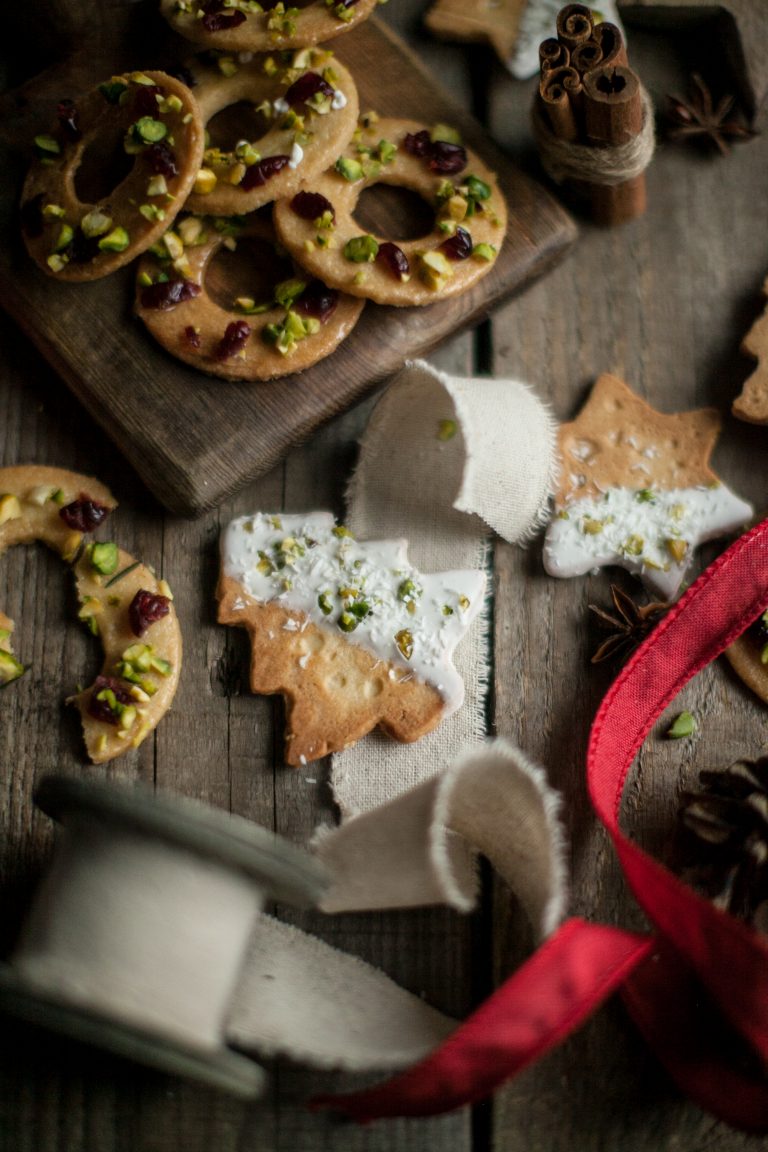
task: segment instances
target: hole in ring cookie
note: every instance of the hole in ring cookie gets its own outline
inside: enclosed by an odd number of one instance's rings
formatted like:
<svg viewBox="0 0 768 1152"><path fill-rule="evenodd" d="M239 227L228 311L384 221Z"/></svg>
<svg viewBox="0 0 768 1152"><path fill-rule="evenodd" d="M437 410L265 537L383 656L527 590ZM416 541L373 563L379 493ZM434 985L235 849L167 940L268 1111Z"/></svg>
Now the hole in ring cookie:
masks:
<svg viewBox="0 0 768 1152"><path fill-rule="evenodd" d="M354 219L361 231L386 236L388 240L397 241L418 239L428 235L434 227L434 208L416 191L400 186L378 184L363 189L354 211Z"/></svg>
<svg viewBox="0 0 768 1152"><path fill-rule="evenodd" d="M226 6L223 0L161 0L161 12L176 31L186 38L207 47L237 52L267 52L278 49L293 49L325 42L349 31L373 13L379 0L339 0L331 5L324 0L304 0L298 4L271 5L267 10L253 12Z"/></svg>
<svg viewBox="0 0 768 1152"><path fill-rule="evenodd" d="M248 262L238 250L252 245L276 247L270 217L256 212L246 219L188 216L141 260L138 272L135 310L156 340L170 353L204 373L240 380L267 380L303 370L331 353L353 328L362 310L363 301L331 289L290 263L287 278L274 282L284 264L273 256L266 271L253 260L253 274L248 280ZM224 246L238 255L236 271L228 290L222 276L226 261L220 252Z"/></svg>
<svg viewBox="0 0 768 1152"><path fill-rule="evenodd" d="M27 175L21 201L21 226L29 254L44 271L64 281L89 281L106 275L126 264L163 234L183 203L199 170L203 147L203 129L199 110L186 85L162 72L132 73L113 77L74 102L65 100L58 105L56 126L35 137L36 158ZM95 176L100 151L112 157L116 138L121 139L123 152L130 164L107 162L105 175Z"/></svg>
<svg viewBox="0 0 768 1152"><path fill-rule="evenodd" d="M239 239L234 252L223 244L212 254L205 273L204 287L215 304L228 311L232 310L233 300L252 298L257 301L272 300L277 286L294 276L294 266L291 260L277 252L272 242L253 236Z"/></svg>
<svg viewBox="0 0 768 1152"><path fill-rule="evenodd" d="M349 141L358 118L357 90L350 72L325 50L315 49L296 54L305 62L301 66L262 56L244 64L220 58L215 64L197 58L188 64L204 123L211 126L209 146L205 150L202 166L185 207L198 214L235 215L252 212L277 198L292 194L304 179L324 170ZM226 148L215 142L225 136Z"/></svg>
<svg viewBox="0 0 768 1152"><path fill-rule="evenodd" d="M397 119L383 119L368 113L347 148L324 174L304 182L297 195L277 201L273 217L279 240L307 270L335 288L388 305L424 305L466 290L491 269L506 232L507 211L496 178L479 156L461 145L454 130L442 124L430 129L417 122ZM357 216L363 193L383 184L417 194L432 209L428 233L398 242L378 231L362 231Z"/></svg>

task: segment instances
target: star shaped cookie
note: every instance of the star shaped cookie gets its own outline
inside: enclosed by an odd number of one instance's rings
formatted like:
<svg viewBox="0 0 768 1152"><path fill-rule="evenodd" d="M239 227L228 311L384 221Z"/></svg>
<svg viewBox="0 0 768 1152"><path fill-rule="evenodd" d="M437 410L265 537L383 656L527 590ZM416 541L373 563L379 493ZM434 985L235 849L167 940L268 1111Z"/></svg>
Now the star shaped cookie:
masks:
<svg viewBox="0 0 768 1152"><path fill-rule="evenodd" d="M517 36L522 14L529 0L436 0L425 16L425 23L432 32L445 39L489 43L504 63L510 58Z"/></svg>
<svg viewBox="0 0 768 1152"><path fill-rule="evenodd" d="M768 93L768 5L765 0L619 0L619 9L625 20L665 28L674 26L683 27L717 20L718 24L713 33L722 33L723 46L721 56L737 62L731 83L739 89L739 94L752 120L758 115Z"/></svg>
<svg viewBox="0 0 768 1152"><path fill-rule="evenodd" d="M656 411L616 377L606 373L599 378L576 420L561 426L559 433L561 471L553 517L547 530L544 549L544 567L550 575L563 577L581 575L602 566L618 565L639 576L654 594L671 600L678 591L698 544L739 529L752 515L752 507L729 490L713 472L708 462L720 429L720 417L715 409L703 409L669 415Z"/></svg>

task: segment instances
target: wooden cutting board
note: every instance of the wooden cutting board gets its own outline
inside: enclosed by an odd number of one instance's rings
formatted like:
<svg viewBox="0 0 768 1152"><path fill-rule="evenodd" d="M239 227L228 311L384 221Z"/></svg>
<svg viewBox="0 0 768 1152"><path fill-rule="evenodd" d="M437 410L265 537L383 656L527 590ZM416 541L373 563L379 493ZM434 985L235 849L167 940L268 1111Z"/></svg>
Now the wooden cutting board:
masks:
<svg viewBox="0 0 768 1152"><path fill-rule="evenodd" d="M81 93L122 67L148 68L190 55L190 47L168 34L153 7L135 4L122 10L126 29L111 15L77 53L0 101L0 161L4 175L0 189L0 303L19 323L159 499L174 513L194 515L217 505L239 487L269 469L295 444L357 401L410 358L426 354L447 337L483 319L494 306L553 264L576 237L575 225L557 202L542 188L519 172L462 108L455 105L407 47L383 25L374 19L334 42L339 58L355 72L362 108L459 126L465 140L498 172L511 214L507 238L492 271L465 295L426 308L398 309L367 305L355 330L333 355L305 372L267 383L232 383L204 376L174 360L154 344L132 312L133 267L91 284L65 285L46 276L28 259L19 235L17 205L32 137L50 125L56 100ZM139 19L143 49L131 49Z"/></svg>

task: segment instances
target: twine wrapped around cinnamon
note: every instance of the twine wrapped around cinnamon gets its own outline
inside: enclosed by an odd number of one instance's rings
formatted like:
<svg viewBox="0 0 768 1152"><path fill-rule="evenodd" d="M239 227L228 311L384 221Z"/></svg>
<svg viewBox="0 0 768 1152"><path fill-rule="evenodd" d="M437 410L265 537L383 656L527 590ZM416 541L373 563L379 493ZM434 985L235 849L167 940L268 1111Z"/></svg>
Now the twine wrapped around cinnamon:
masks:
<svg viewBox="0 0 768 1152"><path fill-rule="evenodd" d="M556 37L543 42L540 50L541 74L532 117L533 129L542 164L552 179L588 199L595 222L606 225L622 223L640 216L646 209L645 171L653 155L655 143L653 109L650 97L629 65L620 28L610 23L594 24L591 10L584 4L569 4L559 12Z"/></svg>

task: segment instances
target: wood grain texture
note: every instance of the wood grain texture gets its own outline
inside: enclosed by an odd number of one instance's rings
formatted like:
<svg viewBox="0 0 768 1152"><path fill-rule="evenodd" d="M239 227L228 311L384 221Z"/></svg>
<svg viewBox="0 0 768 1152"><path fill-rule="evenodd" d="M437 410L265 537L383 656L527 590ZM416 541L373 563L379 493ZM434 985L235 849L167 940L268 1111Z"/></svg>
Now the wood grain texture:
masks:
<svg viewBox="0 0 768 1152"><path fill-rule="evenodd" d="M724 415L724 430L713 460L724 480L753 502L758 518L768 509L764 480L768 439L727 416L731 398L750 366L738 349L744 331L760 306L760 286L768 258L768 246L753 244L758 219L766 209L766 189L756 177L766 163L768 141L760 139L722 163L693 149L662 144L648 173L648 215L613 232L585 225L577 248L555 274L494 317L493 371L527 378L551 404L559 419L573 418L600 372L615 372L654 406L668 412L714 404ZM643 918L626 889L612 847L590 811L585 788L585 757L590 721L610 683L612 668L588 664L601 635L589 628L587 603L609 606L609 584L616 571L571 581L547 579L542 570L540 545L526 551L496 547L495 717L498 731L517 740L547 768L564 795L572 870L572 912L609 923L642 930ZM733 1151L768 1147L766 1141L740 1135L682 1099L642 1042L616 1000L567 1043L499 1094L494 1109L494 1146L507 1152L544 1152L672 1149ZM694 784L699 769L727 765L739 754L758 755L766 737L766 712L721 661L701 673L670 708L647 741L628 786L623 809L623 826L654 854L667 859L680 789ZM634 32L629 41L630 57L657 104L680 86L684 62L670 41ZM523 163L527 144L523 93L498 85L491 111L491 128ZM518 921L498 893L494 929L497 980L519 962L521 952L506 945ZM695 714L700 728L692 741L664 740L669 718L685 707ZM701 550L696 572L717 554L720 545ZM619 580L626 589L640 591L636 582Z"/></svg>
<svg viewBox="0 0 768 1152"><path fill-rule="evenodd" d="M86 91L105 75L104 53L73 56L70 71L25 87L23 107L13 93L2 104L5 178L0 191L0 302L17 320L156 495L175 513L192 514L214 507L244 483L270 469L292 445L304 440L323 422L345 410L400 366L406 357L426 354L447 336L480 321L498 303L553 264L575 237L574 227L559 205L539 186L521 175L462 107L442 90L419 60L384 26L370 20L339 41L335 51L357 78L362 109L374 108L384 116L417 116L426 123L446 122L458 126L465 140L497 173L511 212L507 238L491 271L465 294L425 308L386 308L368 305L353 333L331 357L299 374L265 384L231 382L204 376L164 353L131 314L133 267L92 284L64 285L41 273L28 259L18 234L17 205L19 184L27 153L18 145L49 125L52 93ZM133 33L129 24L119 49L122 57Z"/></svg>
<svg viewBox="0 0 768 1152"><path fill-rule="evenodd" d="M63 707L64 693L98 669L98 644L74 623L74 599L57 558L41 549L13 549L0 563L0 604L18 621L18 650L31 669L14 688L0 692L0 953L10 948L29 891L50 850L50 825L31 805L33 783L47 770L152 781L243 814L303 844L318 822L335 819L325 764L300 772L285 769L279 760L280 705L247 693L248 652L244 635L214 623L218 530L230 517L259 507L294 511L322 505L343 512L343 491L372 400L335 419L265 475L193 522L168 515L15 324L0 316L0 465L30 460L96 473L122 501L111 528L123 547L155 565L175 589L187 654L176 704L150 741L104 771L84 765L77 716ZM315 1074L280 1063L270 1066L271 1087L265 1100L247 1106L4 1020L0 1042L0 1152L492 1152L766 1152L768 1141L737 1134L682 1099L642 1043L619 1003L613 1002L573 1039L473 1113L360 1128L306 1112L307 1095L351 1085L349 1078ZM738 351L741 339L762 308L760 288L768 268L766 163L768 140L760 137L722 161L687 148L661 147L649 175L650 211L644 220L610 233L584 225L580 242L559 270L495 312L490 325L443 344L430 359L458 375L481 369L529 380L563 420L573 417L598 373L614 370L660 410L715 404L727 419L714 467L765 514L768 440L765 430L735 422L725 414L752 366ZM610 681L611 669L587 663L597 639L587 628L587 603L607 604L610 573L566 582L545 577L536 540L528 549L496 547L492 725L545 765L566 801L575 913L628 927L643 927L606 838L596 825L585 794L584 755L591 718ZM490 887L483 909L469 920L441 911L327 918L279 910L347 951L358 953L445 1010L461 1015L514 967L531 946L525 923L506 890ZM701 769L765 751L768 715L722 662L698 676L678 703L696 713L700 728L692 741L664 742L660 723L640 756L624 803L624 824L651 852L665 855L680 789ZM487 104L490 128L520 166L539 176L527 128L530 86L512 82L487 51L436 44L420 32L421 0L392 0L383 13L466 107ZM656 100L681 86L682 63L663 36L631 34L632 59Z"/></svg>

